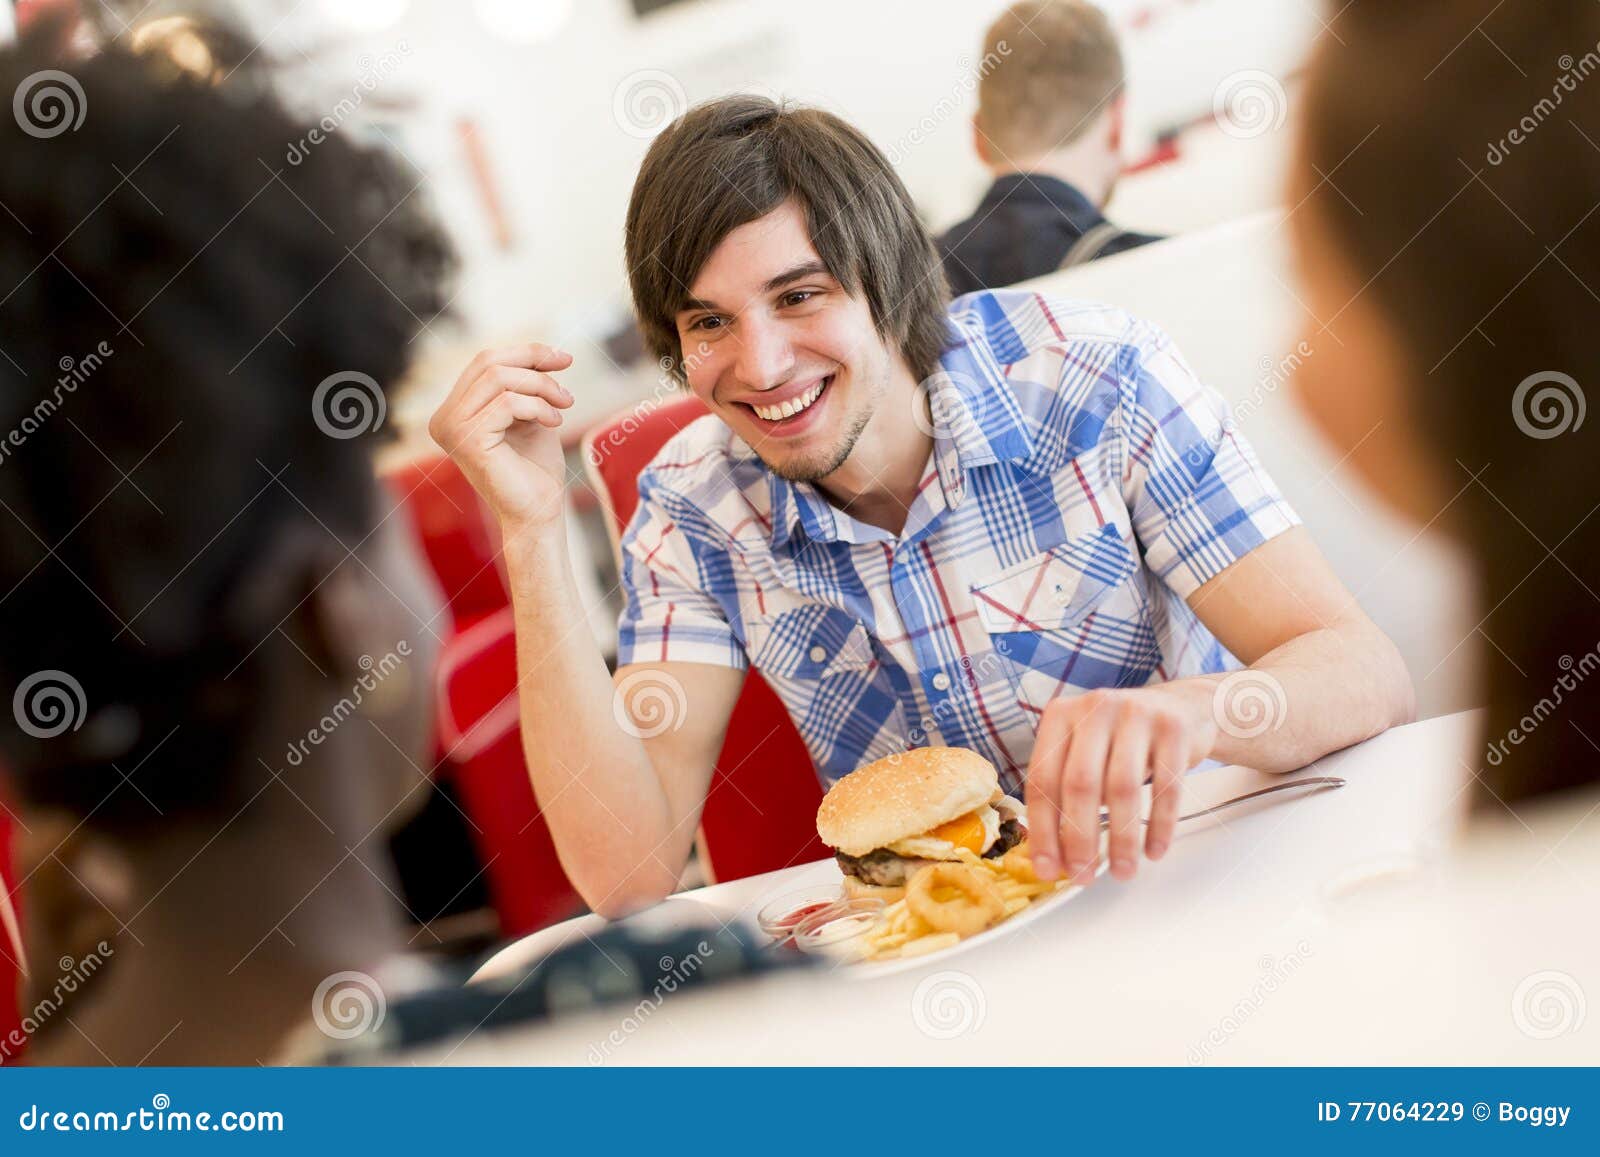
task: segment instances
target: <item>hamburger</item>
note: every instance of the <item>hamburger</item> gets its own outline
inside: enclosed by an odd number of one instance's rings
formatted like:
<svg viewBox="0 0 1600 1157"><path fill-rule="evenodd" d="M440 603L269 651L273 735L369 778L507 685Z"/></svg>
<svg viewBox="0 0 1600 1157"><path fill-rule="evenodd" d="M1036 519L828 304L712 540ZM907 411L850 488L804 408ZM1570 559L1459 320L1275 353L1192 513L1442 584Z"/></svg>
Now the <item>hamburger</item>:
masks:
<svg viewBox="0 0 1600 1157"><path fill-rule="evenodd" d="M836 851L848 896L875 896L891 903L903 896L908 877L930 863L959 860L958 847L986 858L999 856L1025 838L1017 804L1000 790L996 770L990 762L969 749L935 747L914 749L865 765L836 782L824 797L816 818L819 837Z"/></svg>

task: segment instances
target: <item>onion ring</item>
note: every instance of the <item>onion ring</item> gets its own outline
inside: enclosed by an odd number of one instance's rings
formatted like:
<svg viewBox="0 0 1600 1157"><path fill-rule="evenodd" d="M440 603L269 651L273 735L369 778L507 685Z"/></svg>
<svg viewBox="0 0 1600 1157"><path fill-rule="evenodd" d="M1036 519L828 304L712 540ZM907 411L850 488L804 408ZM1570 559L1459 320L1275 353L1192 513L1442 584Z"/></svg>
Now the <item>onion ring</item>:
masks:
<svg viewBox="0 0 1600 1157"><path fill-rule="evenodd" d="M935 931L956 933L959 937L972 936L1005 918L1005 902L988 878L966 865L950 862L940 862L921 869L911 879L907 888L906 903L911 912ZM935 890L942 887L953 889L960 893L960 897L941 901L935 897Z"/></svg>

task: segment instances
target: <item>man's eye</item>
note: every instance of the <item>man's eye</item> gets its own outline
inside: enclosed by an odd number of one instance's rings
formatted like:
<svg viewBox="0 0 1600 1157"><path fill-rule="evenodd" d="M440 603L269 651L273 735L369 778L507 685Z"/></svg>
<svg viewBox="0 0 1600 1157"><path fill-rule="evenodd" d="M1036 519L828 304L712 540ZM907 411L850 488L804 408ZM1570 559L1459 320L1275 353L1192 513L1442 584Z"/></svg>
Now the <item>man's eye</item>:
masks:
<svg viewBox="0 0 1600 1157"><path fill-rule="evenodd" d="M695 320L689 327L691 331L709 331L721 327L721 319L712 314Z"/></svg>
<svg viewBox="0 0 1600 1157"><path fill-rule="evenodd" d="M782 301L784 305L798 305L804 303L817 295L817 291L811 290L797 290L784 295Z"/></svg>

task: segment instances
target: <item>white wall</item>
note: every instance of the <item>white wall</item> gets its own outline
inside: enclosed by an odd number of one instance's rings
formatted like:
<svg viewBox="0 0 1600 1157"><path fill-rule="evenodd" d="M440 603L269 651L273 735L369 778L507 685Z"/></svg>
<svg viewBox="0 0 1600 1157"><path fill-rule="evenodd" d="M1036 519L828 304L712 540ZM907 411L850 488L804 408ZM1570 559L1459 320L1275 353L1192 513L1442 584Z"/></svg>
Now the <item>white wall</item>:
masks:
<svg viewBox="0 0 1600 1157"><path fill-rule="evenodd" d="M540 45L501 40L482 27L467 0L255 0L249 10L278 57L302 66L293 86L308 109L327 108L362 75L360 55L380 56L404 41L410 50L372 96L414 100L398 142L418 165L467 258L460 304L474 332L493 335L533 328L559 340L572 340L626 300L620 232L631 182L649 140L620 126L613 109L620 85L641 72L660 72L656 90L692 102L737 89L759 89L830 108L856 123L899 159L902 174L930 223L941 227L968 212L988 181L970 150L970 119L982 33L1005 0L818 0L800 7L766 0L705 0L637 21L625 0L580 0L556 35ZM1158 17L1124 33L1130 78L1131 153L1144 150L1159 128L1205 113L1222 79L1248 68L1283 76L1295 67L1316 25L1308 4L1250 0L1147 4L1116 0L1106 6L1125 23L1137 8L1158 8ZM1271 201L1286 130L1230 145L1227 157L1200 183L1158 173L1127 184L1117 199L1135 226L1172 231L1221 220ZM484 132L517 240L510 252L493 248L455 136L454 121L472 116ZM348 27L352 12L386 9L399 14L394 24L326 48L330 33Z"/></svg>
<svg viewBox="0 0 1600 1157"><path fill-rule="evenodd" d="M1176 238L1034 281L1031 287L1066 297L1112 303L1165 329L1200 378L1231 403L1234 419L1348 588L1403 653L1417 689L1420 718L1474 706L1476 645L1462 642L1473 630L1466 571L1460 558L1436 535L1422 533L1381 505L1307 423L1293 394L1294 367L1318 356L1318 346L1337 338L1306 333L1290 266L1283 211L1272 212Z"/></svg>

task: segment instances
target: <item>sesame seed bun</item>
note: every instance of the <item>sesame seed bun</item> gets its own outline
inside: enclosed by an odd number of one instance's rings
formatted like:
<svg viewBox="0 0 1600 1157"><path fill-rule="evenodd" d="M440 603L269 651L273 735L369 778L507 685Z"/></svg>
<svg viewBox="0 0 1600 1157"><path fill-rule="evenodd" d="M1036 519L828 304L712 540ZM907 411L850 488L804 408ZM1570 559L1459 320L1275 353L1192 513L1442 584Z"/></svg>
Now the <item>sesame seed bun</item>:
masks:
<svg viewBox="0 0 1600 1157"><path fill-rule="evenodd" d="M834 783L818 810L817 829L822 841L848 855L861 856L901 839L918 836L991 802L999 793L997 772L991 763L976 753L963 748L918 748L865 765Z"/></svg>

